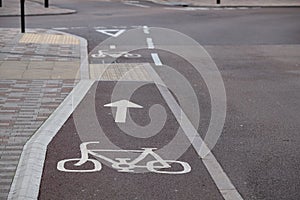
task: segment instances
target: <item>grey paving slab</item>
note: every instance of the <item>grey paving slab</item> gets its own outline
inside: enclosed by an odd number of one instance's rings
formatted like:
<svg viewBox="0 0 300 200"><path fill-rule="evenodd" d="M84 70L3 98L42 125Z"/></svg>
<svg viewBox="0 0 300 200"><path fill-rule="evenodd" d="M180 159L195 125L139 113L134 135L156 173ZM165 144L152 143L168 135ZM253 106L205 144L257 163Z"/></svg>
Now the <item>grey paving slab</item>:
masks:
<svg viewBox="0 0 300 200"><path fill-rule="evenodd" d="M81 56L82 52L86 51L86 46L81 44L83 40L61 32L50 32L41 29L29 30L30 34L22 34L16 29L0 28L0 110L0 199L6 199L15 174L17 165L24 146L29 139L72 90L78 82L76 79L81 63ZM53 77L54 71L62 76ZM51 39L56 44L52 44L47 39ZM53 40L52 36L55 36Z"/></svg>

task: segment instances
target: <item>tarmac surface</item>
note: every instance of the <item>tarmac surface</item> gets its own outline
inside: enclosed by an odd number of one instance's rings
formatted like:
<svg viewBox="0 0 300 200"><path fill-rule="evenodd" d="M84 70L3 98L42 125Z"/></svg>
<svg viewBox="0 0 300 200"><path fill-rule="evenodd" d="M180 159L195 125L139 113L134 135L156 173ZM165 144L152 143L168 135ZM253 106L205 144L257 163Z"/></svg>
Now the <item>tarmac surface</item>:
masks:
<svg viewBox="0 0 300 200"><path fill-rule="evenodd" d="M26 0L25 3L25 15L27 16L48 15L56 15L67 14L71 14L76 12L76 10L69 9L63 8L58 7L51 4L52 3L50 0L50 4L48 8L47 9L44 5L44 1L40 0ZM2 7L0 7L0 16L19 16L20 14L20 1L16 0L3 0L2 3Z"/></svg>
<svg viewBox="0 0 300 200"><path fill-rule="evenodd" d="M218 198L232 199L232 193L224 193L213 173L205 165L206 159L202 159L192 145L178 160L189 164L191 171L187 173L174 175L157 173L156 169L160 169L147 159L143 164L149 172L143 174L121 172L117 170L128 170L128 163L124 165L112 165L95 156L89 158L93 165L84 166L83 170L94 169L98 162L102 162L102 170L90 173L80 173L64 172L57 166L63 160L81 157L80 144L90 141L99 141L108 138L124 150L139 150L144 147L162 147L171 139L180 124L172 110L158 90L163 89L154 85L144 63L150 63L157 73L163 78L164 71L161 64L170 66L189 80L199 100L201 126L196 130L202 135L207 129L211 112L209 93L203 80L186 61L178 56L159 48L160 44L169 41L170 36L163 40L152 32L151 26L162 27L176 30L186 34L202 44L217 65L223 79L227 96L227 106L226 119L222 134L213 150L216 159L235 188L244 199L299 199L298 185L299 161L299 133L299 60L299 12L297 8L283 8L241 9L213 8L205 9L162 6L147 2L98 2L62 1L58 6L77 10L78 14L64 16L59 19L55 16L28 18L28 26L32 28L51 28L82 36L89 40L90 64L87 74L92 80L81 80L76 84L79 77L72 72L78 70L85 59L82 55L82 48L65 34L28 29L27 36L18 33L18 29L2 29L1 49L6 49L1 55L1 65L4 73L18 74L23 76L7 80L1 80L1 114L5 118L1 125L1 145L1 198L6 199L14 174L16 174L11 194L23 199L29 195L38 195L42 199L76 198L83 194L90 199L99 199L100 192L112 198L141 198L142 190L149 197L182 199L183 196L193 199L203 195L204 199ZM133 96L132 102L142 105L145 109L129 108L126 117L130 117L141 126L149 124L148 112L151 105L158 104L166 109L167 119L166 127L150 140L134 137L124 130L128 126L117 126L114 120L118 109L105 107L108 103L116 80L123 76L131 71L124 88L137 83L148 83ZM99 43L113 35L124 35L130 29L135 28L144 30L145 35L136 37L134 41L142 41L146 49L137 50L121 56L111 66L112 49L119 50L119 44L108 43L105 58L98 50L106 50ZM81 130L89 130L91 122L96 119L101 125L105 133L101 139L83 140ZM19 18L9 17L2 17L0 26L18 27ZM72 68L58 73L63 76L70 73L71 78L54 78L54 72L68 66ZM105 156L115 158L134 158L119 152ZM15 172L25 142L36 132L25 147L17 172ZM177 170L188 169L187 165L180 165L172 164L171 169ZM90 112L85 112L92 104L95 108L96 117L91 117ZM76 170L83 169L68 162L65 169ZM25 74L36 77L42 74L47 76L37 81L34 77L27 81ZM87 102L93 92L90 87L96 91L97 101ZM81 102L78 108L84 111L70 115L76 107L76 103ZM59 36L56 40L57 44L49 44L53 35ZM154 151L164 160L170 159L167 155ZM113 149L101 144L88 147ZM75 86L80 89L72 95L68 95ZM55 117L59 110L65 113L64 117ZM58 126L47 128L48 121ZM173 88L181 88L182 84L174 84ZM49 141L49 149L44 147L45 141ZM54 60L47 61L49 53ZM83 126L77 126L80 121L85 122ZM30 176L17 176L29 172ZM33 187L30 193L25 187ZM47 139L41 139L40 135L44 135ZM138 54L142 57L130 57ZM12 73L12 67L18 72ZM163 191L169 191L165 197ZM149 27L148 34L144 27ZM88 18L89 25L85 26Z"/></svg>

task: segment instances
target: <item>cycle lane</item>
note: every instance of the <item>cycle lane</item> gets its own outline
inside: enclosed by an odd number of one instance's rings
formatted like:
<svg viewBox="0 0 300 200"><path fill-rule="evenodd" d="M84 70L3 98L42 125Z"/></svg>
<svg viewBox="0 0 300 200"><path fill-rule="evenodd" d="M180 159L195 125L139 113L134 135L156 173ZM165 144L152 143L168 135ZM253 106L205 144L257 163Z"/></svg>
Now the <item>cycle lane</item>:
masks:
<svg viewBox="0 0 300 200"><path fill-rule="evenodd" d="M120 82L110 81L100 81L95 83L75 111L56 135L48 147L40 189L39 199L183 199L222 199L221 195L202 162L188 140L172 112L162 96L156 85L152 82L124 81ZM128 96L126 90L131 90L136 88L130 99L125 99L141 107L137 108L128 108L125 122L116 122L118 109L105 106L115 100L124 100L121 96ZM98 144L89 144L87 149L102 150L97 152L101 158L89 155L89 158L102 163L101 171L89 161L79 166L74 166L81 156L80 145L84 142L98 142ZM141 148L158 148L153 152L160 157L149 155L136 164L129 167L128 163L138 158L142 152L129 153L123 150L141 150ZM109 158L117 162L117 158L127 158L127 164L118 166L104 160L103 157ZM78 158L78 160L64 163L64 170L56 168L60 161L74 158ZM170 164L171 168L162 169L162 161L178 160ZM98 171L88 173L83 171L97 168ZM89 113L91 109L95 109L95 113ZM76 172L68 172L68 170L80 170ZM111 95L118 91L117 97ZM94 126L97 122L101 128ZM165 118L165 123L159 122ZM138 125L131 125L132 121ZM116 150L108 153L107 150ZM165 117L163 111L158 111L165 109ZM157 159L156 163L150 162ZM154 111L158 112L157 117ZM97 119L90 118L95 116Z"/></svg>
<svg viewBox="0 0 300 200"><path fill-rule="evenodd" d="M118 59L115 63L115 57L122 56L117 52L126 52L130 49L136 49L136 46L127 46L126 39L123 45L113 45L121 42L110 41L102 48L95 49L96 54L91 53L92 57L90 73L92 79L101 80L99 85L90 89L85 99L75 111L48 147L39 195L40 199L74 198L79 199L163 199L167 198L176 199L197 199L201 197L207 199L237 199L242 199L211 152L205 157L205 151L201 151L202 138L197 132L199 112L198 106L204 103L206 113L201 112L201 116L210 116L210 104L191 100L198 97L193 95L193 88L188 88L182 76L167 66L158 66L155 62L155 70L149 65L142 62L148 62L149 58L141 51L122 54L125 59L132 60L128 63ZM87 142L92 142L84 152L93 152L97 150L97 156L84 157L79 146ZM68 142L70 135L55 140L62 134L73 132L71 136L76 138L77 142ZM203 63L208 64L211 60L202 56ZM147 151L152 153L145 158L141 155ZM106 85L97 89L101 83L109 83L113 86ZM140 31L130 36L140 38ZM152 85L155 90L145 87L145 83ZM205 71L204 75L210 77L211 70ZM160 107L156 105L154 99L158 99L158 104L165 104ZM217 90L211 92L215 100ZM148 49L153 50L149 42L147 37ZM57 141L61 147L57 146L50 148ZM81 172L83 170L96 171L89 173ZM158 148L152 151L143 148ZM134 62L138 54L139 63ZM67 146L72 146L72 149L64 150ZM183 106L188 102L193 102L188 106ZM101 187L89 187L101 184ZM144 90L137 90L143 85ZM106 100L99 100L98 95ZM164 82L169 86L167 90ZM104 121L109 117L111 121ZM155 72L159 68L159 74ZM55 152L51 158L51 152ZM113 185L120 183L118 187ZM167 128L156 128L162 126ZM67 126L72 127L65 130ZM166 113L160 111L164 109ZM208 127L204 127L204 132ZM94 58L93 55L99 56ZM133 95L130 91L134 91Z"/></svg>

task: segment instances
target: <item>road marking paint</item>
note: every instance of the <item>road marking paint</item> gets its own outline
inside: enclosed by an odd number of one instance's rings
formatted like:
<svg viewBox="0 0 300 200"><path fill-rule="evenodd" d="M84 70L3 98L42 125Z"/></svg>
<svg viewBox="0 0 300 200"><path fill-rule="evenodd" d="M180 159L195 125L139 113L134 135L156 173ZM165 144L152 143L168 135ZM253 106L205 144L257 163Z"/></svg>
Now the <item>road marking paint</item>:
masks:
<svg viewBox="0 0 300 200"><path fill-rule="evenodd" d="M121 101L114 102L107 104L104 105L104 107L116 107L117 109L115 117L115 122L120 123L125 123L126 121L126 117L128 108L143 108L143 106L136 104L127 100L119 100Z"/></svg>
<svg viewBox="0 0 300 200"><path fill-rule="evenodd" d="M143 32L146 34L150 34L149 29L149 27L147 26L143 26Z"/></svg>
<svg viewBox="0 0 300 200"><path fill-rule="evenodd" d="M152 38L147 38L147 41L148 49L154 49L154 44Z"/></svg>
<svg viewBox="0 0 300 200"><path fill-rule="evenodd" d="M104 29L100 30L102 29L98 30L100 29L96 30L96 31L112 37L117 37L126 31L124 30L126 29Z"/></svg>
<svg viewBox="0 0 300 200"><path fill-rule="evenodd" d="M110 45L110 49L116 49L116 45Z"/></svg>
<svg viewBox="0 0 300 200"><path fill-rule="evenodd" d="M151 53L152 58L156 66L162 66L162 63L157 53Z"/></svg>
<svg viewBox="0 0 300 200"><path fill-rule="evenodd" d="M143 148L135 150L128 150L120 149L122 150L112 149L95 149L91 150L86 147L90 144L96 144L100 141L91 141L87 142L81 143L80 148L81 154L81 158L75 158L60 160L57 164L57 168L59 171L68 172L84 173L89 172L96 172L101 171L102 165L99 159L101 159L106 162L111 163L111 167L119 172L125 172L130 173L135 172L135 168L142 168L147 169L148 172L163 174L170 174L172 175L190 173L191 169L190 165L186 162L175 160L165 160L153 151L157 148ZM110 152L115 154L119 152L124 153L130 153L132 152L141 154L139 156L133 159L129 157L127 158L119 158L114 159L110 157L105 155L101 155L102 152ZM82 170L66 169L64 164L71 161L79 161L73 165L77 166L81 166L87 162L92 162L94 166L94 169L84 169ZM169 171L165 169L169 169L172 166L168 163L176 163L180 165L184 169L176 171L172 170ZM145 157L149 159L150 155L154 160L148 160L144 165L136 165L145 159ZM98 158L98 159L92 159L88 156L91 155Z"/></svg>
<svg viewBox="0 0 300 200"><path fill-rule="evenodd" d="M144 8L149 8L150 6L138 4L141 2L136 1L138 2L134 2L128 1L127 2L123 2L123 4L133 6Z"/></svg>
<svg viewBox="0 0 300 200"><path fill-rule="evenodd" d="M169 90L166 90L167 86L165 84L151 65L147 64L145 67L147 71L154 81L161 94L171 110L181 127L193 146L195 150L202 160L204 164L211 176L217 187L225 200L243 200L243 199L222 168L211 151L209 149L195 128L181 108ZM206 154L207 150L210 153Z"/></svg>
<svg viewBox="0 0 300 200"><path fill-rule="evenodd" d="M53 28L51 29L58 30L66 30L70 28L64 27L56 27L58 28Z"/></svg>

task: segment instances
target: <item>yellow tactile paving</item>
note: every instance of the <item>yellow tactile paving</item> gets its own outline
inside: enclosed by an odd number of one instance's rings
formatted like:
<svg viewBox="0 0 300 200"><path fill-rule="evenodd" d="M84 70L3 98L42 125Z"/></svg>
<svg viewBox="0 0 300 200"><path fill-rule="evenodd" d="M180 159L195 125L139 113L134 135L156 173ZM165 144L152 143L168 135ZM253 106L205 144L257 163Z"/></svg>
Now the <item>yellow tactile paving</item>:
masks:
<svg viewBox="0 0 300 200"><path fill-rule="evenodd" d="M76 45L80 44L80 41L76 38L72 36L67 35L49 34L41 34L29 33L25 33L19 41L19 43L30 43L49 44L71 44Z"/></svg>
<svg viewBox="0 0 300 200"><path fill-rule="evenodd" d="M90 75L91 79L100 80L114 80L112 81L119 80L142 81L152 81L151 77L150 76L147 72L143 64L138 63L136 64L122 63L117 63L115 64L90 64Z"/></svg>

